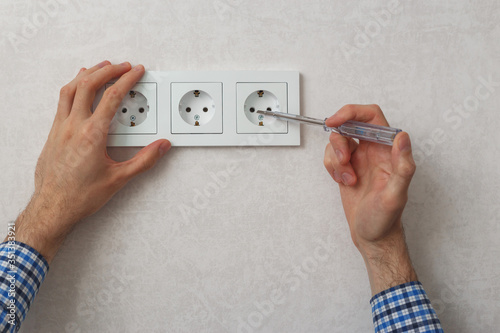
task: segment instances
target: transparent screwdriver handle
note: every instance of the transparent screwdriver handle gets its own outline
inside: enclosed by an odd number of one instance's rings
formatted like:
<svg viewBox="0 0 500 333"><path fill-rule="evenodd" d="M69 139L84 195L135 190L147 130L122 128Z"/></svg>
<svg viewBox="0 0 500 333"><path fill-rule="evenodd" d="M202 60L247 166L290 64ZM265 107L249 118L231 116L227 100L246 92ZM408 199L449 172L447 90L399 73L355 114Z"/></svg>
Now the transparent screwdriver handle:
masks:
<svg viewBox="0 0 500 333"><path fill-rule="evenodd" d="M354 121L347 121L338 128L330 127L324 125L325 131L336 132L344 136L354 138L361 140L373 142L392 146L395 136L403 130L394 128L376 125Z"/></svg>

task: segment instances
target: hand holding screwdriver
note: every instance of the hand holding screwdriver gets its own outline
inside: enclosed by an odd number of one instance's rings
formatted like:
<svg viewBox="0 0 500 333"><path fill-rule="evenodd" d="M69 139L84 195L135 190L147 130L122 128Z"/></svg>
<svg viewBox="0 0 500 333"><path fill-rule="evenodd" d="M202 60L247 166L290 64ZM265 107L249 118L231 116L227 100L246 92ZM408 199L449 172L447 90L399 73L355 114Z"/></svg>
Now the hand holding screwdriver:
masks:
<svg viewBox="0 0 500 333"><path fill-rule="evenodd" d="M401 216L407 200L410 182L415 171L415 165L412 155L410 139L407 133L401 132L395 136L392 147L364 141L357 143L351 138L332 133L325 151L324 164L331 176L339 185L342 202L351 233L352 240L364 258L368 271L373 294L399 284L417 279L406 248ZM324 122L327 127L340 127L348 121L357 121L387 127L388 123L381 110L377 105L346 105Z"/></svg>

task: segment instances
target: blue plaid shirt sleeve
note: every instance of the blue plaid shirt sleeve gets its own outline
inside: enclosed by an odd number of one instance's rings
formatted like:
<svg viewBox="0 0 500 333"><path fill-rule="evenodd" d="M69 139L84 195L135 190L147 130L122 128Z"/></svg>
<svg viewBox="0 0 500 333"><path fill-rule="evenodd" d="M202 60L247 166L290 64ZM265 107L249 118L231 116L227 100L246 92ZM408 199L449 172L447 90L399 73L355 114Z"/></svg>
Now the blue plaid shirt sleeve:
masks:
<svg viewBox="0 0 500 333"><path fill-rule="evenodd" d="M36 250L25 244L15 241L0 243L0 303L2 307L2 311L0 315L0 332L17 332L20 328L22 322L25 318L28 311L48 271L49 267L47 262Z"/></svg>
<svg viewBox="0 0 500 333"><path fill-rule="evenodd" d="M443 332L440 322L421 283L417 281L414 281L396 286L381 292L372 297L370 302L372 309L373 321L375 328L375 332Z"/></svg>

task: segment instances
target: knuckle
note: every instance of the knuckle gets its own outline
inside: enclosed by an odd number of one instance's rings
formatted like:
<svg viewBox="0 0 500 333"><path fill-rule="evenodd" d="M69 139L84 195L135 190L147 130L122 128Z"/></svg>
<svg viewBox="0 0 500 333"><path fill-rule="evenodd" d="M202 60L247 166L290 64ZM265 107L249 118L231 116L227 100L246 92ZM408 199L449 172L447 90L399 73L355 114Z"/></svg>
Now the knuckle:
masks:
<svg viewBox="0 0 500 333"><path fill-rule="evenodd" d="M328 143L325 148L324 155L325 153L325 158L327 157L331 148L331 143Z"/></svg>
<svg viewBox="0 0 500 333"><path fill-rule="evenodd" d="M104 73L109 73L113 71L113 66L110 64L106 65L100 70Z"/></svg>
<svg viewBox="0 0 500 333"><path fill-rule="evenodd" d="M114 99L119 97L120 93L119 89L113 86L105 90L105 95L107 99Z"/></svg>
<svg viewBox="0 0 500 333"><path fill-rule="evenodd" d="M90 89L92 86L92 80L88 77L84 77L79 81L77 85L78 89Z"/></svg>
<svg viewBox="0 0 500 333"><path fill-rule="evenodd" d="M412 178L416 170L416 165L414 161L412 159L411 161L407 161L403 163L400 167L400 174L406 178Z"/></svg>
<svg viewBox="0 0 500 333"><path fill-rule="evenodd" d="M340 184L343 184L343 182L340 176L339 175L339 171L337 169L333 169L332 167L331 175L334 181Z"/></svg>
<svg viewBox="0 0 500 333"><path fill-rule="evenodd" d="M59 137L63 144L64 143L68 142L73 136L74 134L74 132L71 127L72 126L65 126L61 129Z"/></svg>
<svg viewBox="0 0 500 333"><path fill-rule="evenodd" d="M391 195L387 195L387 194L381 196L380 203L382 206L384 210L393 211L400 209L400 208L406 201L406 194L402 194L397 196Z"/></svg>
<svg viewBox="0 0 500 333"><path fill-rule="evenodd" d="M330 144L332 148L332 149L338 146L339 140L340 138L341 140L342 136L336 133L331 133L329 139Z"/></svg>
<svg viewBox="0 0 500 333"><path fill-rule="evenodd" d="M108 127L109 126L107 122L102 119L99 118L95 119L92 118L88 120L93 123L92 124L93 128L96 133L100 133L101 135L106 136L109 130Z"/></svg>
<svg viewBox="0 0 500 333"><path fill-rule="evenodd" d="M71 94L71 90L72 90L70 86L68 85L63 86L60 90L60 96L62 97L66 97L70 95Z"/></svg>
<svg viewBox="0 0 500 333"><path fill-rule="evenodd" d="M109 176L110 177L107 177L110 186L116 186L120 187L127 182L127 176L122 172L111 172Z"/></svg>
<svg viewBox="0 0 500 333"><path fill-rule="evenodd" d="M155 161L151 159L145 159L141 161L140 167L140 171L143 172L147 171L151 169L152 169L155 164Z"/></svg>
<svg viewBox="0 0 500 333"><path fill-rule="evenodd" d="M335 133L332 133L330 142L331 140L332 146L339 148L338 147L348 146L347 145L347 139L343 136L339 134Z"/></svg>
<svg viewBox="0 0 500 333"><path fill-rule="evenodd" d="M355 110L355 105L353 104L347 104L343 106L342 109L348 112L354 112Z"/></svg>
<svg viewBox="0 0 500 333"><path fill-rule="evenodd" d="M92 122L89 121L83 125L82 126L81 131L81 135L82 141L84 141L91 146L95 146L99 144L103 139L103 135L101 131L97 128L96 128Z"/></svg>
<svg viewBox="0 0 500 333"><path fill-rule="evenodd" d="M372 104L370 105L375 111L379 112L383 112L382 111L381 107L377 104Z"/></svg>
<svg viewBox="0 0 500 333"><path fill-rule="evenodd" d="M342 171L344 169L340 164L335 157L330 157L330 164L333 169Z"/></svg>
<svg viewBox="0 0 500 333"><path fill-rule="evenodd" d="M323 162L325 168L328 170L331 166L331 161L326 155Z"/></svg>
<svg viewBox="0 0 500 333"><path fill-rule="evenodd" d="M376 104L371 104L370 106L373 111L375 115L375 117L378 117L385 118L385 117L382 110L380 106Z"/></svg>
<svg viewBox="0 0 500 333"><path fill-rule="evenodd" d="M94 131L94 130L90 123L88 122L86 122L82 127L81 132L82 136L87 137L85 138L91 137Z"/></svg>

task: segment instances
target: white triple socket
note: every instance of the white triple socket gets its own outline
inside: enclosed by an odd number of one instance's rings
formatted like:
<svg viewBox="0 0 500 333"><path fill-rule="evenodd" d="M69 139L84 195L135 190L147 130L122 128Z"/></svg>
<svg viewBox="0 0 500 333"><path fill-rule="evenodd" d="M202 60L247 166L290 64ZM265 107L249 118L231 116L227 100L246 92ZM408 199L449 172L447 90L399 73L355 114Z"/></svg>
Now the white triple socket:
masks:
<svg viewBox="0 0 500 333"><path fill-rule="evenodd" d="M300 114L300 96L299 73L294 71L170 71L166 72L148 71L131 90L131 95L124 99L111 123L108 138L108 147L141 147L163 138L169 139L174 146L300 146L300 125L255 113L259 109L270 110L293 114ZM97 92L93 107L93 111L97 107L104 93L114 82L110 82ZM142 120L136 124L135 119Z"/></svg>

